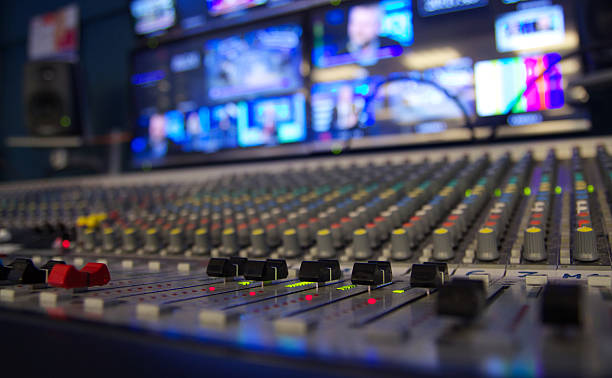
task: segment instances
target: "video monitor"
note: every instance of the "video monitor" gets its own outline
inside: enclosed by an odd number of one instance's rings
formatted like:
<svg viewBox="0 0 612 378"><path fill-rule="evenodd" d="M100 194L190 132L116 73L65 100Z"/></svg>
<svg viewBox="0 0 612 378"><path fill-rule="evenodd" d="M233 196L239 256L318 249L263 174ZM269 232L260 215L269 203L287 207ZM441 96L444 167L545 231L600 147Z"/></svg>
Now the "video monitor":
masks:
<svg viewBox="0 0 612 378"><path fill-rule="evenodd" d="M411 0L386 0L379 2L356 4L351 6L339 7L316 13L314 17L313 28L314 46L312 52L313 63L318 67L327 67L353 63L367 66L372 65L383 59L401 56L406 46L413 44L414 36L412 21L413 17Z"/></svg>
<svg viewBox="0 0 612 378"><path fill-rule="evenodd" d="M303 79L300 70L302 58L302 29L300 25L294 24L284 24L253 30L243 33L208 40L205 45L205 62L208 96L211 100L220 101L251 95L271 94L296 89L302 85Z"/></svg>
<svg viewBox="0 0 612 378"><path fill-rule="evenodd" d="M227 14L241 10L265 4L268 0L206 0L208 5L209 13L213 16L217 16Z"/></svg>
<svg viewBox="0 0 612 378"><path fill-rule="evenodd" d="M509 112L518 113L543 111L562 108L565 103L564 99L563 78L559 64L561 57L558 53L511 58L478 62L475 66L476 89L477 95L477 112L482 117L505 114ZM517 101L517 94L523 93Z"/></svg>
<svg viewBox="0 0 612 378"><path fill-rule="evenodd" d="M487 6L489 2L488 0L417 0L418 11L420 16L424 17L450 13L472 9Z"/></svg>
<svg viewBox="0 0 612 378"><path fill-rule="evenodd" d="M506 52L542 48L562 44L565 39L565 28L563 7L560 5L551 5L526 9L504 14L496 20L495 27L497 50L502 53Z"/></svg>
<svg viewBox="0 0 612 378"><path fill-rule="evenodd" d="M130 12L134 20L134 29L136 34L141 35L149 35L163 31L168 29L175 25L177 17L174 0L133 0L130 4Z"/></svg>

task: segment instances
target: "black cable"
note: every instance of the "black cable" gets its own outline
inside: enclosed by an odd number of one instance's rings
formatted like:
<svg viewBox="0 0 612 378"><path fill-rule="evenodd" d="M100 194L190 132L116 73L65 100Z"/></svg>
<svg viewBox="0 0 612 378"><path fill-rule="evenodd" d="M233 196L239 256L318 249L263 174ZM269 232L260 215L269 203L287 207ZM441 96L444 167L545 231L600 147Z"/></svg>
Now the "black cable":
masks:
<svg viewBox="0 0 612 378"><path fill-rule="evenodd" d="M357 129L367 130L367 126L364 124L367 117L368 108L375 99L380 88L384 85L392 82L403 81L411 81L430 85L437 89L450 99L457 105L463 116L465 125L471 132L471 139L475 140L474 127L468 111L464 105L457 96L452 94L445 88L436 82L422 77L414 77L413 74L406 74L391 77L376 84L371 92L371 95L366 98L363 108L360 114L356 125L347 130L352 132ZM343 151L348 150L354 137L352 135L344 141Z"/></svg>

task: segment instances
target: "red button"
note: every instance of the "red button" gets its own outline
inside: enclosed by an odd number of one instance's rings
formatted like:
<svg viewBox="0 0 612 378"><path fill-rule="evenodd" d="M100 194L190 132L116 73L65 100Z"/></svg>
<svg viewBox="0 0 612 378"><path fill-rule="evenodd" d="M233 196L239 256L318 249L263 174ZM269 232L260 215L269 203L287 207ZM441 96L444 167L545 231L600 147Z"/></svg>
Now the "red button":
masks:
<svg viewBox="0 0 612 378"><path fill-rule="evenodd" d="M110 274L108 269L106 265L101 263L87 263L80 271L89 274L89 279L88 286L99 286L106 285L110 280Z"/></svg>
<svg viewBox="0 0 612 378"><path fill-rule="evenodd" d="M531 220L530 223L530 225L532 225L536 226L541 224L542 223L538 220Z"/></svg>
<svg viewBox="0 0 612 378"><path fill-rule="evenodd" d="M582 220L578 220L578 226L580 227L586 224L590 224L590 221L588 220L580 219Z"/></svg>
<svg viewBox="0 0 612 378"><path fill-rule="evenodd" d="M87 273L78 271L75 267L71 265L61 264L56 264L53 268L51 272L48 277L48 284L55 287L60 287L68 289L72 288L87 287L88 275Z"/></svg>

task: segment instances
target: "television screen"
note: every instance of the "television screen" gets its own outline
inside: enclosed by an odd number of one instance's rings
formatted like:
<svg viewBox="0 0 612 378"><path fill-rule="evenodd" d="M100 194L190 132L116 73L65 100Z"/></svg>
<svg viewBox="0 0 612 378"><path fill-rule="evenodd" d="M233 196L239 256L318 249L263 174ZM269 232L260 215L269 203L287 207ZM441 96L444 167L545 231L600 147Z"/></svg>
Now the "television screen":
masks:
<svg viewBox="0 0 612 378"><path fill-rule="evenodd" d="M411 1L407 0L386 0L381 2L367 3L330 9L323 12L317 12L314 17L313 28L314 46L312 52L313 64L318 67L328 67L356 63L366 66L375 65L379 60L400 56L404 51L404 47L412 45L414 38L412 21L413 16Z"/></svg>
<svg viewBox="0 0 612 378"><path fill-rule="evenodd" d="M130 11L134 20L134 29L137 35L148 35L168 29L176 24L176 12L173 0L135 0L130 3Z"/></svg>
<svg viewBox="0 0 612 378"><path fill-rule="evenodd" d="M302 85L302 76L300 70L302 59L302 28L296 24L272 26L226 37L212 39L206 42L205 51L205 64L209 98L216 101L256 94L270 94L295 89Z"/></svg>
<svg viewBox="0 0 612 378"><path fill-rule="evenodd" d="M230 13L249 8L264 4L268 1L266 0L207 0L209 12L212 16L216 16Z"/></svg>
<svg viewBox="0 0 612 378"><path fill-rule="evenodd" d="M542 48L562 44L565 39L565 32L564 13L561 4L541 7L531 8L501 15L496 21L495 26L495 32L498 52L502 52Z"/></svg>

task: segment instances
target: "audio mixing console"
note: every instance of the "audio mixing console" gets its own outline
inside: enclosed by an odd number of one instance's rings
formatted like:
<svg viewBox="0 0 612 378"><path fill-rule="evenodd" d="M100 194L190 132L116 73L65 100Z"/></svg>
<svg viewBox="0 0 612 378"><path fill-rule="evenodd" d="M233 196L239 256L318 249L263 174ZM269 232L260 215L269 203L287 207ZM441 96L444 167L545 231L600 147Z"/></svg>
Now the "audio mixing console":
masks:
<svg viewBox="0 0 612 378"><path fill-rule="evenodd" d="M304 371L314 374L391 375L602 376L612 373L612 282L610 242L612 235L612 139L602 139L548 144L456 150L399 153L235 167L120 177L7 185L1 189L0 212L2 264L0 268L0 316L18 325L20 317L42 322L128 334L145 334L161 345L189 344L205 357L216 348L231 362L215 371L233 376L231 364L250 355L260 356L261 365Z"/></svg>

